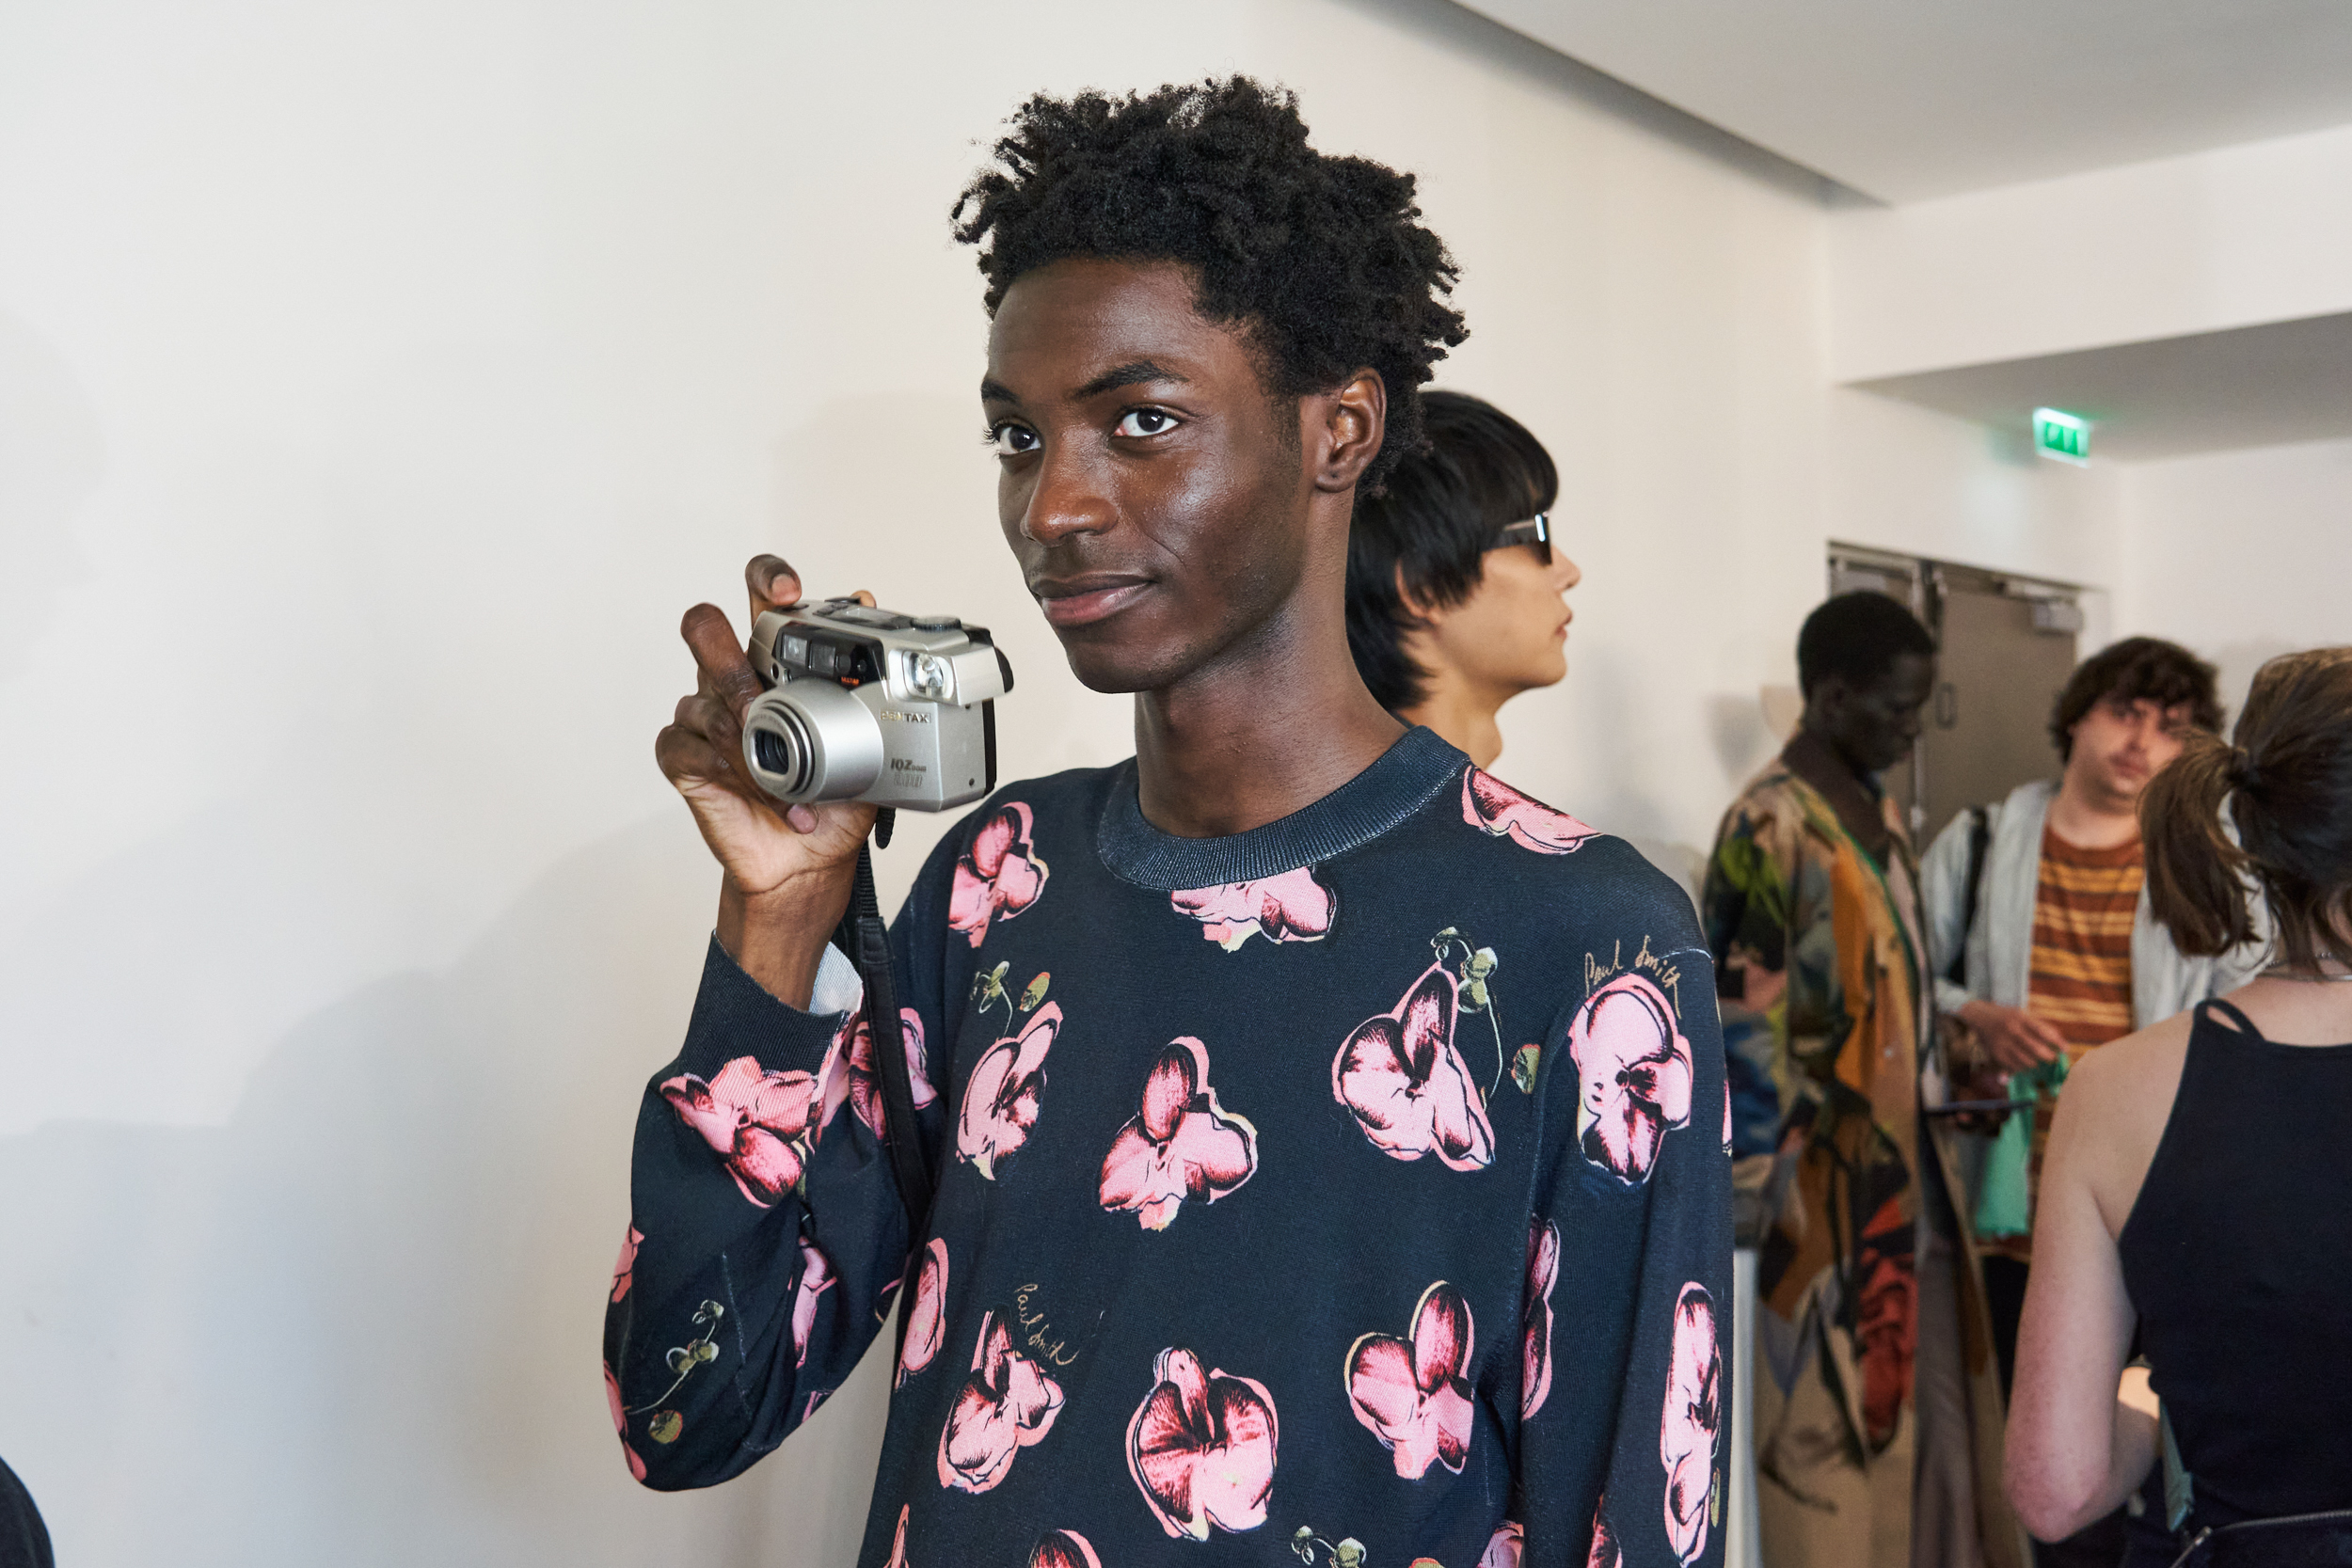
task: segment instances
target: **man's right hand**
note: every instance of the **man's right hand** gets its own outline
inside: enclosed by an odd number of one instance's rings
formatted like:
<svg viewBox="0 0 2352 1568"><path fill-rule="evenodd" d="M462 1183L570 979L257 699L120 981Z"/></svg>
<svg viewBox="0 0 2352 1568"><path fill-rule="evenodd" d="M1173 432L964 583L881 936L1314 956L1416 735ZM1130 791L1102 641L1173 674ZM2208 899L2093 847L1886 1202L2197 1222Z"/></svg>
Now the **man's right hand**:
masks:
<svg viewBox="0 0 2352 1568"><path fill-rule="evenodd" d="M664 774L685 799L723 875L717 932L723 944L755 980L791 1006L806 1007L822 949L849 904L858 850L872 827L874 807L854 801L785 807L753 784L741 757L741 718L763 689L723 611L706 602L687 610L680 630L697 664L697 689L678 702L672 722L657 736L656 757ZM745 569L752 617L800 602L801 583L789 565L774 556L755 557Z"/></svg>
<svg viewBox="0 0 2352 1568"><path fill-rule="evenodd" d="M1989 1056L2002 1069L2010 1072L2026 1070L2057 1059L2064 1052L2065 1039L2052 1024L2021 1008L2005 1006L1977 998L1963 1005L1955 1015L1974 1032Z"/></svg>

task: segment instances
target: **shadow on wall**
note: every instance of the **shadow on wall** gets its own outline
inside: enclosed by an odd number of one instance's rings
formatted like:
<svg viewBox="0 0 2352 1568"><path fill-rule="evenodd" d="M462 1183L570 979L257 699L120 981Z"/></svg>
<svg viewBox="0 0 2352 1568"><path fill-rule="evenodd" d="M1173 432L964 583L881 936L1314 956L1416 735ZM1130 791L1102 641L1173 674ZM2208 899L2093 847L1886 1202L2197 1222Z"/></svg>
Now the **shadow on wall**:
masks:
<svg viewBox="0 0 2352 1568"><path fill-rule="evenodd" d="M97 414L61 358L44 340L17 319L0 310L0 683L21 674L25 658L46 629L57 593L87 576L87 567L71 533L75 513L104 477L104 447Z"/></svg>
<svg viewBox="0 0 2352 1568"><path fill-rule="evenodd" d="M12 1195L9 1247L0 1262L0 1444L41 1499L62 1557L92 1568L164 1560L184 1564L643 1562L849 1564L861 1537L887 1387L887 1357L873 1358L778 1460L715 1492L663 1497L635 1487L617 1450L597 1370L603 1302L626 1212L627 1155L639 1093L682 1036L711 880L681 815L641 824L570 858L543 879L451 970L391 977L307 1019L270 1053L227 1127L184 1130L75 1121L0 1142L0 1190ZM107 1065L95 1052L86 1067L91 1112L104 1115Z"/></svg>

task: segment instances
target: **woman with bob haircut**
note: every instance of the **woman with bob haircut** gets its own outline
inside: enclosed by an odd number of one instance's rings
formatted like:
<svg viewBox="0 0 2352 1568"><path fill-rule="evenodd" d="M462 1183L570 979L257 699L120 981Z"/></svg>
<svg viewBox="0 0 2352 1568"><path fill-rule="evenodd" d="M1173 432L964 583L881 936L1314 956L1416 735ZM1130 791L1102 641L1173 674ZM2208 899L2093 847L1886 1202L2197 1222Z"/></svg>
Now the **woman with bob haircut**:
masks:
<svg viewBox="0 0 2352 1568"><path fill-rule="evenodd" d="M2121 1505L2166 1453L2165 1486L2136 1525L2126 1566L2352 1561L2352 1163L2342 1151L2352 1122L2352 647L2282 656L2258 672L2232 743L2191 730L2179 758L2147 785L2140 805L2151 899L2185 954L2216 954L2253 935L2248 880L2266 902L2277 931L2272 965L2239 989L2084 1057L2062 1090L2048 1153L2008 1431L2005 1480L2018 1514L2036 1536L2058 1540ZM2123 1376L2136 1325L2159 1408Z"/></svg>
<svg viewBox="0 0 2352 1568"><path fill-rule="evenodd" d="M1359 494L1351 530L1346 583L1348 641L1359 673L1380 705L1408 723L1424 725L1488 768L1502 751L1497 710L1518 692L1556 684L1565 674L1565 639L1572 613L1563 599L1581 574L1557 545L1551 514L1558 493L1557 468L1545 448L1523 425L1484 400L1455 391L1429 390L1420 396L1428 447L1401 460L1380 494Z"/></svg>

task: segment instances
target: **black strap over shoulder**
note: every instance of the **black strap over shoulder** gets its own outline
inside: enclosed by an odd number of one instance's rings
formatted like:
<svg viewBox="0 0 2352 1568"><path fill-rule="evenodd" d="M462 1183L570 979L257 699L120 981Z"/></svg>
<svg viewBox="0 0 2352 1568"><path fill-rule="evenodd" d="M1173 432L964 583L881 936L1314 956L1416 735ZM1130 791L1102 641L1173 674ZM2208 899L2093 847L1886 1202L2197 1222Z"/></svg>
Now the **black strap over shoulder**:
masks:
<svg viewBox="0 0 2352 1568"><path fill-rule="evenodd" d="M2247 1038L2256 1040L2265 1039L2259 1029L2246 1014L2233 1004L2220 997L2212 997L2197 1005L2196 1013L2201 1017L2210 1010L2226 1016Z"/></svg>
<svg viewBox="0 0 2352 1568"><path fill-rule="evenodd" d="M908 1223L910 1245L919 1242L927 1220L934 1180L916 1118L911 1076L886 927L879 911L869 843L860 847L851 904L835 941L855 962L865 988L865 1004L883 1109L883 1142ZM888 808L878 816L875 841L886 846L890 835Z"/></svg>
<svg viewBox="0 0 2352 1568"><path fill-rule="evenodd" d="M1964 986L1967 945L1978 917L1983 879L1991 834L1988 806L1979 804L1969 808L1969 852L1963 920L1960 942L1947 967L1946 977L1954 984Z"/></svg>

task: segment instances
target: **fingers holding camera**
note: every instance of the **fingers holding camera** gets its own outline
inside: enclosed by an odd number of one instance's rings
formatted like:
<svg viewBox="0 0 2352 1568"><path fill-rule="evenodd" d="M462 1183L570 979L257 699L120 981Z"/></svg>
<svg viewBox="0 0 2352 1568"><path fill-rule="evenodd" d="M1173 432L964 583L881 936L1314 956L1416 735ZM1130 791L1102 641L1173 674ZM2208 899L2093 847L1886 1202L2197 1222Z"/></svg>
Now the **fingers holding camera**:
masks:
<svg viewBox="0 0 2352 1568"><path fill-rule="evenodd" d="M754 556L747 564L745 575L753 620L767 611L789 608L800 602L803 588L797 572L781 558L769 553Z"/></svg>

